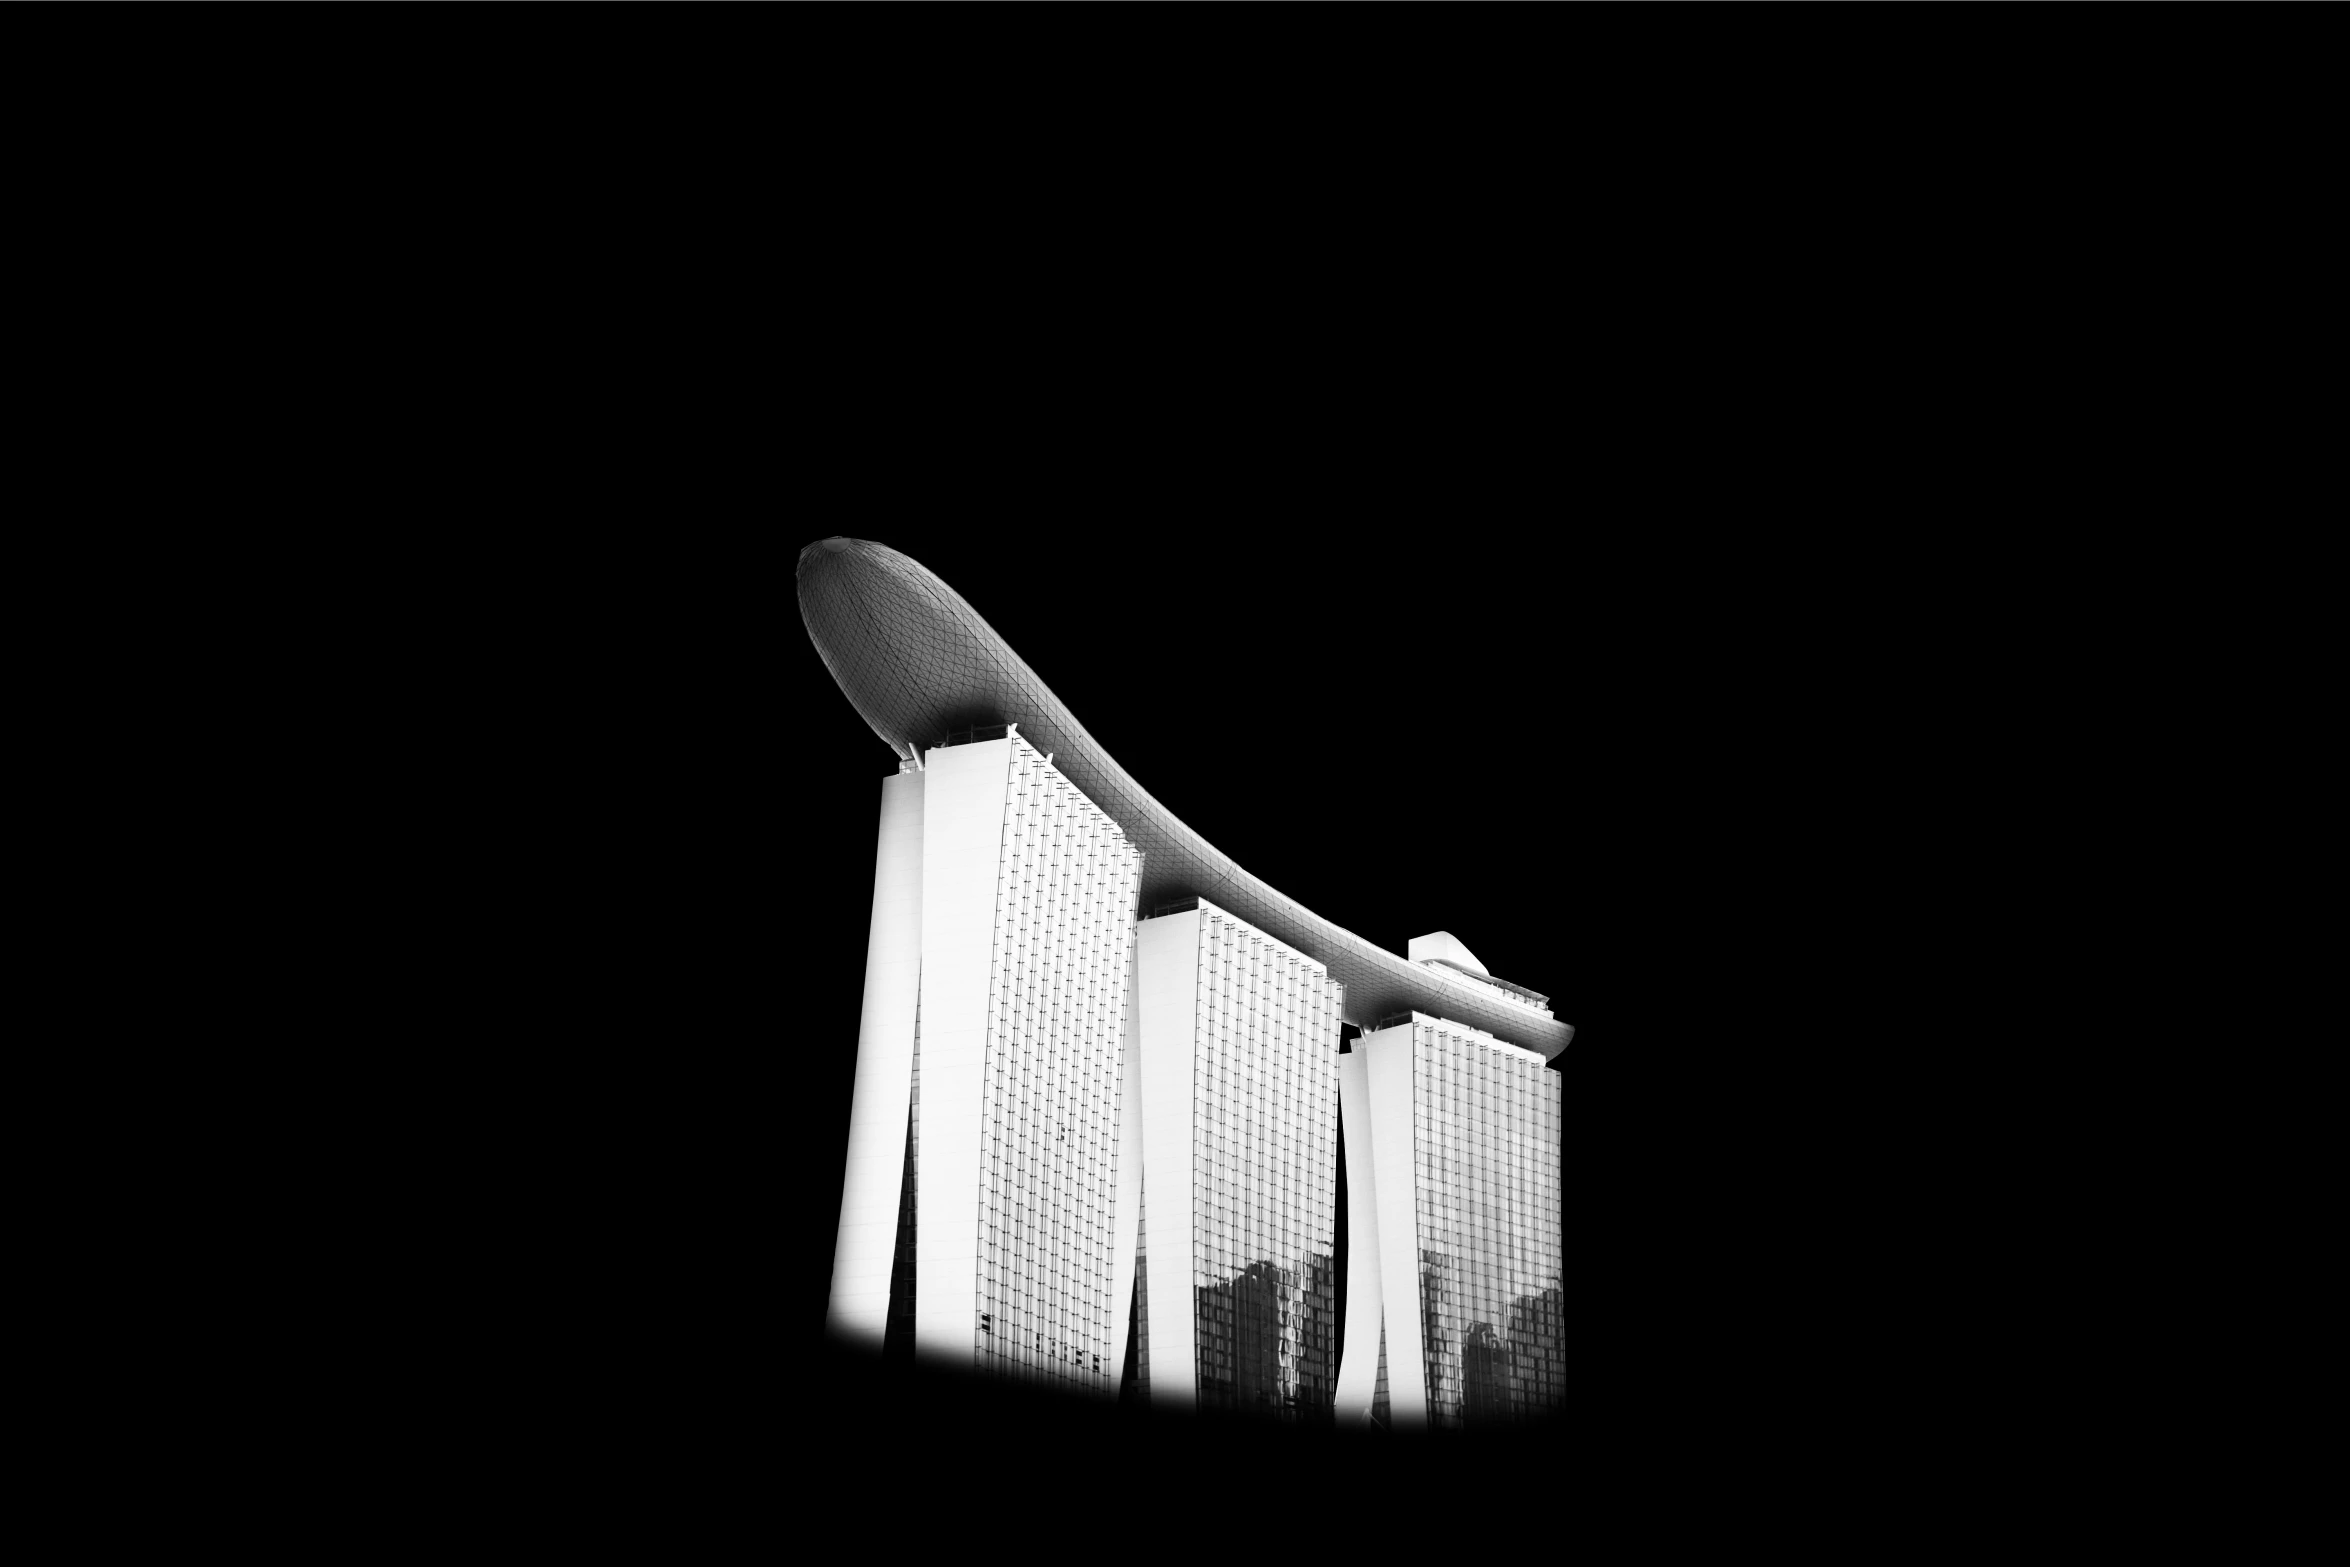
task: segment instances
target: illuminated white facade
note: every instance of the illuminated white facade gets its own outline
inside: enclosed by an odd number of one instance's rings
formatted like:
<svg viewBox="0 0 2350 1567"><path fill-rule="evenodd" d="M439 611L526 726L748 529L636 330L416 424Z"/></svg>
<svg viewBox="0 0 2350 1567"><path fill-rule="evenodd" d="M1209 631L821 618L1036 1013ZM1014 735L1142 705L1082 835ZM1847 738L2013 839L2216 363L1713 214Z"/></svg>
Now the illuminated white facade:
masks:
<svg viewBox="0 0 2350 1567"><path fill-rule="evenodd" d="M1347 1166L1349 1262L1345 1361L1339 1376L1338 1419L1416 1429L1498 1425L1557 1412L1563 1400L1563 1294L1558 1169L1562 1081L1535 1054L1449 1020L1414 1012L1359 1037L1339 1065Z"/></svg>
<svg viewBox="0 0 2350 1567"><path fill-rule="evenodd" d="M1434 1428L1489 1425L1557 1411L1561 1403L1560 1078L1544 1069L1574 1037L1540 993L1491 974L1456 936L1434 931L1399 956L1336 926L1247 873L1144 792L965 601L915 561L870 541L829 537L800 552L796 587L811 640L852 704L902 763L884 784L849 1147L827 1323L838 1338L875 1348L900 1335L924 1361L1114 1393L1132 1341L1138 1391L1153 1405ZM1343 1362L1333 1367L1337 1150L1333 1121L1342 1125L1349 1204ZM1341 1019L1367 1030L1349 1053L1337 1054Z"/></svg>
<svg viewBox="0 0 2350 1567"><path fill-rule="evenodd" d="M1158 1237L1138 1268L1136 1369L1140 1390L1156 1408L1202 1408L1309 1421L1328 1419L1335 1382L1336 1068L1342 994L1326 968L1221 908L1197 899L1139 925L1136 937L1138 1070L1129 1124L1143 1151L1139 1200L1127 1212L1141 1235Z"/></svg>
<svg viewBox="0 0 2350 1567"><path fill-rule="evenodd" d="M1114 1296L1118 1118L1139 852L1017 732L934 748L886 782L851 1136L828 1320L839 1337L878 1349L887 1329L894 1259L903 1311L910 1263L912 1348L922 1360L1110 1393L1119 1371L1113 1342L1125 1302ZM912 1197L913 1225L901 1223L901 1203Z"/></svg>

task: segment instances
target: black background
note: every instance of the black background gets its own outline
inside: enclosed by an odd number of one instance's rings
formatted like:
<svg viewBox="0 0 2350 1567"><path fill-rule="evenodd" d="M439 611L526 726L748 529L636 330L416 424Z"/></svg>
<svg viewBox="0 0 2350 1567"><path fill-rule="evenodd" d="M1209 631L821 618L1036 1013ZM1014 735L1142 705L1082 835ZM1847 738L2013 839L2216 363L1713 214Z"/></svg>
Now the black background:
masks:
<svg viewBox="0 0 2350 1567"><path fill-rule="evenodd" d="M1652 1420L1706 1339L1705 1310L1683 1295L1692 1198L1724 1173L1707 1160L1687 1075L1723 1042L1689 1002L1724 980L1690 939L1711 895L1692 865L1722 811L1719 773L1691 769L1690 727L1708 723L1722 684L1713 646L1690 645L1689 563L1670 548L1526 509L1399 494L1353 501L1311 525L1212 497L1046 510L975 503L967 520L910 520L883 506L834 511L776 539L779 586L801 546L834 531L887 543L927 565L974 605L1153 796L1255 873L1337 923L1399 953L1413 934L1450 929L1494 972L1545 991L1577 1037L1558 1062L1565 1115L1562 1166L1571 1384L1568 1417L1513 1444L1566 1462L1574 1443ZM776 1020L757 1047L774 1055L775 1245L784 1263L775 1333L802 1353L823 1355L827 1400L859 1429L897 1435L962 1394L916 1386L877 1400L857 1390L875 1371L824 1346L821 1330L845 1150L881 781L896 764L830 679L786 597L758 640L782 687L757 703L777 731L773 926ZM1001 1427L1005 1408L981 1399L971 1420ZM1048 1407L1037 1430L1063 1430Z"/></svg>
<svg viewBox="0 0 2350 1567"><path fill-rule="evenodd" d="M1009 1483L1020 1493L1199 1480L1201 1497L1232 1494L1217 1470L1240 1459L1319 1482L1379 1484L1393 1463L1475 1485L1495 1462L1542 1484L1686 1461L1692 1442L1765 1442L1816 1370L1781 1327L1831 1332L1863 1307L1826 1287L1796 1237L1818 1229L1815 1135L1825 1115L1803 1089L1818 974L1832 969L1801 872L1817 835L1780 807L1792 790L1830 799L1839 784L1793 723L1804 696L1783 654L1805 628L1776 620L1752 548L1687 522L1688 497L1626 477L1488 486L1438 461L1363 466L1321 493L1232 459L1171 473L1167 448L895 450L891 431L838 415L775 438L718 412L710 423L566 446L581 515L628 524L553 538L482 591L484 606L535 605L479 685L467 735L439 729L431 785L463 811L478 846L460 924L485 971L531 954L505 1012L467 1016L481 1037L525 1039L457 1072L495 1182L456 1188L480 1280L512 1280L516 1305L472 1335L524 1405L554 1404L578 1440L714 1488L900 1508L909 1474L978 1501ZM927 1383L836 1353L823 1334L853 1076L881 783L895 763L828 676L800 621L791 577L800 547L836 532L900 548L961 592L1152 795L1269 884L1389 950L1449 929L1496 973L1543 991L1578 1034L1560 1060L1569 1408L1560 1422L1498 1443L1372 1443L1342 1434L1209 1429ZM1864 1253L1884 1233L1873 1216L1830 1241ZM908 1538L955 1539L961 1522L912 1518ZM760 469L764 450L806 455L810 468ZM484 1285L434 1307L459 1322Z"/></svg>
<svg viewBox="0 0 2350 1567"><path fill-rule="evenodd" d="M503 161L461 138L447 180L388 155L322 172L355 209L322 258L407 245L362 288L332 265L315 313L273 267L253 312L189 294L162 307L256 382L258 417L207 375L185 383L187 411L234 411L175 462L131 438L96 468L154 471L178 514L241 518L282 498L291 536L268 592L330 619L381 592L366 660L339 664L289 635L281 659L322 687L269 713L302 758L255 791L288 813L345 777L385 786L297 847L329 872L356 839L359 900L399 904L386 975L396 1037L360 1053L356 1106L395 1101L384 1166L406 1258L361 1273L349 1293L396 1309L362 1334L443 1366L420 1491L455 1461L490 1490L536 1452L620 1460L613 1492L667 1456L717 1496L755 1501L761 1545L823 1543L837 1493L888 1505L886 1541L1050 1542L1059 1518L1083 1554L1149 1552L1126 1497L1245 1512L1255 1472L1178 1494L1078 1421L897 1394L822 1344L884 750L829 682L799 623L789 578L801 545L840 532L903 548L960 590L1152 795L1274 887L1390 949L1444 927L1579 1029L1561 1063L1570 1411L1463 1485L1403 1497L1455 1544L1505 1540L1492 1521L1548 1517L1554 1551L1608 1466L1692 1475L1692 1445L1735 1435L1738 1456L1785 1457L1835 1382L1837 1436L1874 1448L1957 1335L1911 1325L1947 1281L1881 1260L1932 1225L1883 1159L1963 1064L1915 1038L1937 1016L2011 1086L2019 1044L1966 981L1999 967L2005 926L1981 917L1953 943L1968 973L1897 985L1873 973L1960 877L1918 863L1996 795L2044 787L2045 756L2009 735L1951 737L1904 634L1955 577L2032 578L2038 552L1987 536L1986 517L2053 529L2101 508L2117 475L2168 473L2174 449L2119 447L2058 487L1993 473L2010 452L2080 452L2096 344L2005 299L2086 300L2096 276L1992 259L1947 285L1915 268L1949 222L1822 248L1815 229L1748 227L1699 189L1582 157L1567 200L1457 190L1470 159L1373 160L1311 256L1255 231L1299 222L1310 178L1248 215L1065 197L1100 224L1055 245L1002 208L1015 166L866 174L834 128L800 146L720 132L668 154L635 115L608 154L573 154L577 224L558 229L545 146ZM1355 1489L1266 1484L1305 1526L1249 1545L1317 1554L1336 1519L1381 1520ZM1976 598L1931 625L1936 658L1996 658L2018 615ZM1764 203L1795 181L1858 203L1874 189L1800 160L1743 179ZM1256 688L1194 679L1188 647L1243 648ZM372 990L341 985L317 1009L322 1056ZM2008 1151L1980 1122L1954 1164L1972 1178ZM322 713L363 714L348 757L313 738ZM1610 210L1581 185L1611 169L1643 194ZM312 1090L321 1139L347 1126L341 1088ZM1163 1437L1160 1452L1212 1469L1226 1450ZM289 322L282 356L243 340L258 318ZM484 167L477 210L451 214L443 193ZM289 899L339 949L377 944ZM924 1512L943 1480L989 1511ZM693 186L745 145L758 167ZM2122 365L2169 349L2142 329ZM413 186L416 222L378 209Z"/></svg>

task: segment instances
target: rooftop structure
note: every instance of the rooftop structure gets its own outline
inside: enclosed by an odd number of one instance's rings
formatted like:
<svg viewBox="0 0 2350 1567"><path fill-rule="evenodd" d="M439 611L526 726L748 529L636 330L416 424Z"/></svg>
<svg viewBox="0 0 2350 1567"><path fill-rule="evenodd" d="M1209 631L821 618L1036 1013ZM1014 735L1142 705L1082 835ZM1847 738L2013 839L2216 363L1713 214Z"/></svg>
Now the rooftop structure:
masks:
<svg viewBox="0 0 2350 1567"><path fill-rule="evenodd" d="M1408 958L1414 963L1441 966L1475 978L1481 982L1523 1001L1549 1016L1548 997L1527 987L1493 976L1458 939L1447 932L1440 931L1412 939L1408 946Z"/></svg>
<svg viewBox="0 0 2350 1567"><path fill-rule="evenodd" d="M1343 989L1344 1019L1364 1027L1388 1015L1418 1011L1451 1019L1552 1059L1566 1048L1575 1030L1550 1014L1545 996L1486 974L1456 938L1437 932L1447 946L1418 961L1394 954L1336 925L1253 876L1157 802L1108 755L1067 708L972 607L934 574L903 554L873 542L834 536L803 549L796 568L798 599L810 639L851 704L908 769L920 769L932 748L987 738L993 727L1011 725L1143 852L1141 912L1202 896L1325 967Z"/></svg>

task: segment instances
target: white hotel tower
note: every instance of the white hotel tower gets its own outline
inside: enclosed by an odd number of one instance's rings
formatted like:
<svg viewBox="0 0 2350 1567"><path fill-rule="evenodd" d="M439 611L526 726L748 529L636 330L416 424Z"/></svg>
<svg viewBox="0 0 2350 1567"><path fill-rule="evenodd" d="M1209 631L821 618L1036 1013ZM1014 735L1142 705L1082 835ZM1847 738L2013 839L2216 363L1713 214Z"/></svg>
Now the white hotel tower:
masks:
<svg viewBox="0 0 2350 1567"><path fill-rule="evenodd" d="M1560 1078L1543 1068L1573 1037L1538 994L1492 976L1449 934L1417 938L1402 958L1322 919L1224 857L1141 789L966 602L907 556L869 542L832 537L801 551L796 580L809 636L850 702L901 760L884 784L848 1161L827 1317L834 1336L875 1350L900 1339L923 1361L1116 1395L1122 1388L1158 1407L1219 1409L1300 1421L1444 1428L1501 1424L1561 1407ZM1341 1223L1348 1253L1342 1357L1334 1259ZM1350 1197L1343 1217L1335 1205L1341 1124ZM1347 1051L1341 1021L1365 1031Z"/></svg>
<svg viewBox="0 0 2350 1567"><path fill-rule="evenodd" d="M885 781L848 1162L828 1319L833 1333L880 1348L887 1329L894 1285L918 1357L1111 1389L1117 1369L1112 1248L1120 1079L1140 856L1121 831L1012 728L995 737L935 748ZM911 1238L912 1291L907 1290L900 1238Z"/></svg>
<svg viewBox="0 0 2350 1567"><path fill-rule="evenodd" d="M1203 899L1191 899L1141 923L1137 932L1138 1064L1128 1079L1127 1140L1144 1148L1142 1184L1130 1209L1141 1239L1136 1302L1138 1391L1156 1407L1217 1409L1295 1419L1328 1419L1335 1387L1335 1116L1341 993L1325 967ZM1154 1278L1162 1310L1152 1312Z"/></svg>

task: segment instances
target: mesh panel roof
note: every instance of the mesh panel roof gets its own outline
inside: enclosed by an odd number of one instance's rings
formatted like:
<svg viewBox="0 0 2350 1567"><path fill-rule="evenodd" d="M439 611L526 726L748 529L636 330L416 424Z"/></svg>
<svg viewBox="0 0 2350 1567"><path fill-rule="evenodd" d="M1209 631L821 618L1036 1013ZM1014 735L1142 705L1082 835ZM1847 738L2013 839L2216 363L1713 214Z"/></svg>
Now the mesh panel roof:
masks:
<svg viewBox="0 0 2350 1567"><path fill-rule="evenodd" d="M1567 1046L1574 1029L1464 977L1408 961L1326 920L1249 874L1152 798L1099 745L1060 701L963 598L928 570L899 552L869 541L830 537L801 551L796 576L802 617L819 655L862 719L899 754L937 745L953 730L1010 722L1038 749L1054 754L1056 769L1114 820L1144 854L1142 907L1203 895L1326 966L1344 988L1344 1018L1363 1026L1386 1014L1414 1009L1453 1019L1554 1058Z"/></svg>

